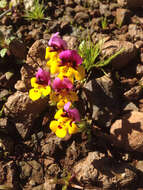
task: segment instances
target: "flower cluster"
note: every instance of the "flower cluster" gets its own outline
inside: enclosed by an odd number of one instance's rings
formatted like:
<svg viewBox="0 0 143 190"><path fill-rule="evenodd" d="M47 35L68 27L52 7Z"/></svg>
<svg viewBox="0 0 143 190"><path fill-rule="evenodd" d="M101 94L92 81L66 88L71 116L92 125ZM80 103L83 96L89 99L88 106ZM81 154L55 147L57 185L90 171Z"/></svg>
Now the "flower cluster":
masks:
<svg viewBox="0 0 143 190"><path fill-rule="evenodd" d="M80 118L79 111L73 106L75 101L78 101L78 97L75 89L75 81L77 80L79 81L83 79L85 75L85 71L82 65L82 58L78 54L76 50L71 50L67 49L67 44L64 40L60 38L58 31L57 33L53 34L50 40L46 49L46 53L45 58L47 61L46 65L47 69L45 70L40 67L35 77L31 78L31 86L33 87L29 92L29 96L34 102L40 98L45 97L49 94L49 98L52 103L56 104L57 108L57 111L54 117L54 119L50 124L50 128L57 136L61 138L65 137L67 133L70 134L74 134L78 132L77 122L80 122Z"/></svg>

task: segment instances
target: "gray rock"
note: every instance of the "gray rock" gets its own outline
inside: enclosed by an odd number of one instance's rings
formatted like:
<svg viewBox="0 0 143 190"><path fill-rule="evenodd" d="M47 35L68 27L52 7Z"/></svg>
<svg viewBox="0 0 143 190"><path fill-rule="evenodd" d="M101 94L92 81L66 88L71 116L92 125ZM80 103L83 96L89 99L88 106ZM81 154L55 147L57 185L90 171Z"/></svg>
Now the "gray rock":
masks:
<svg viewBox="0 0 143 190"><path fill-rule="evenodd" d="M112 65L115 69L120 69L124 67L129 64L131 60L135 58L137 54L137 50L134 45L130 42L126 41L110 40L110 41L105 42L102 47L102 54L105 56L110 56L122 49L124 50L116 57L116 58L111 61Z"/></svg>
<svg viewBox="0 0 143 190"><path fill-rule="evenodd" d="M105 76L103 76L103 77L92 80L87 83L83 86L83 94L82 96L85 101L87 101L88 109L92 115L93 120L96 120L99 124L100 125L109 126L111 123L112 119L118 114L119 110L119 104L118 93L116 88L111 79ZM81 108L81 114L84 109L84 108ZM82 114L85 115L87 111L84 111L86 112Z"/></svg>

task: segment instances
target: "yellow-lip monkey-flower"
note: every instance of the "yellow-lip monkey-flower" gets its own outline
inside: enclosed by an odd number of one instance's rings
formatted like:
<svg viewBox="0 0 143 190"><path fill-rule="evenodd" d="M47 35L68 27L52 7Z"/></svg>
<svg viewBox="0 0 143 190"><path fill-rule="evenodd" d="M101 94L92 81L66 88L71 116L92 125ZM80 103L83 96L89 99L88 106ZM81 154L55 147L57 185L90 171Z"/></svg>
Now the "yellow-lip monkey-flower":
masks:
<svg viewBox="0 0 143 190"><path fill-rule="evenodd" d="M67 102L72 102L72 103L76 101L78 101L78 97L76 92L75 92L71 90L63 89L57 92L51 92L50 94L50 98L51 102L56 103L57 103L57 107L58 109L62 109Z"/></svg>
<svg viewBox="0 0 143 190"><path fill-rule="evenodd" d="M51 90L51 87L49 86L50 84L50 76L49 72L45 71L40 68L36 74L36 77L31 78L31 86L34 88L30 89L29 94L30 99L32 99L34 101L38 100L40 97L44 97L50 94Z"/></svg>
<svg viewBox="0 0 143 190"><path fill-rule="evenodd" d="M78 132L79 130L78 131L78 127L75 123L80 121L80 118L78 110L76 108L70 109L71 103L72 102L67 102L69 103L65 104L64 109L61 109L57 111L54 117L56 120L51 121L50 125L50 129L59 137L61 138L65 137L67 133L70 134L74 134Z"/></svg>

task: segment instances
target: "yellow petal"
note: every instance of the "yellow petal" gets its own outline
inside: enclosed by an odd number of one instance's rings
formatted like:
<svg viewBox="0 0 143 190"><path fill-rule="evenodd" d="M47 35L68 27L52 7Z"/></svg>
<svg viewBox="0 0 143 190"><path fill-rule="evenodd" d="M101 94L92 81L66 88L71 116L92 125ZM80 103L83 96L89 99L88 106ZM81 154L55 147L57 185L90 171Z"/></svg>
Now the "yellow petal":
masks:
<svg viewBox="0 0 143 190"><path fill-rule="evenodd" d="M68 123L68 130L69 134L74 134L78 132L78 127L77 126L74 122L70 123L72 124Z"/></svg>
<svg viewBox="0 0 143 190"><path fill-rule="evenodd" d="M68 101L75 102L73 101L78 101L78 97L76 93L77 92L71 91L70 90L68 97L66 97L70 100Z"/></svg>
<svg viewBox="0 0 143 190"><path fill-rule="evenodd" d="M34 88L29 91L29 95L30 99L32 99L34 101L38 100L41 96L41 93L39 89Z"/></svg>
<svg viewBox="0 0 143 190"><path fill-rule="evenodd" d="M51 74L55 74L59 72L59 67L56 65L52 65L50 69Z"/></svg>
<svg viewBox="0 0 143 190"><path fill-rule="evenodd" d="M83 80L85 76L85 70L83 66L81 65L80 64L77 68L77 72L76 70L75 75L76 80Z"/></svg>
<svg viewBox="0 0 143 190"><path fill-rule="evenodd" d="M34 78L31 78L31 85L32 87L37 88L38 87L38 83L37 85L36 81L37 80L36 77L32 77Z"/></svg>
<svg viewBox="0 0 143 190"><path fill-rule="evenodd" d="M58 102L59 100L59 95L55 92L51 91L50 96L50 100L54 103Z"/></svg>
<svg viewBox="0 0 143 190"><path fill-rule="evenodd" d="M55 131L56 136L60 138L64 138L66 136L67 132L67 131L64 127L62 128L57 128L56 133Z"/></svg>
<svg viewBox="0 0 143 190"><path fill-rule="evenodd" d="M51 87L50 86L46 86L46 87L40 89L42 93L43 96L45 96L49 95L51 91Z"/></svg>
<svg viewBox="0 0 143 190"><path fill-rule="evenodd" d="M51 130L51 131L55 133L57 129L59 122L54 120L50 122L50 126L49 126Z"/></svg>
<svg viewBox="0 0 143 190"><path fill-rule="evenodd" d="M56 113L54 117L54 118L58 120L58 118L59 120L61 116L62 117L63 112L64 114L63 109L59 109Z"/></svg>
<svg viewBox="0 0 143 190"><path fill-rule="evenodd" d="M64 105L69 101L66 99L61 99L57 104L57 108L59 109L63 109Z"/></svg>
<svg viewBox="0 0 143 190"><path fill-rule="evenodd" d="M51 54L50 49L50 47L47 47L46 50L45 59L49 59L50 57L50 52Z"/></svg>

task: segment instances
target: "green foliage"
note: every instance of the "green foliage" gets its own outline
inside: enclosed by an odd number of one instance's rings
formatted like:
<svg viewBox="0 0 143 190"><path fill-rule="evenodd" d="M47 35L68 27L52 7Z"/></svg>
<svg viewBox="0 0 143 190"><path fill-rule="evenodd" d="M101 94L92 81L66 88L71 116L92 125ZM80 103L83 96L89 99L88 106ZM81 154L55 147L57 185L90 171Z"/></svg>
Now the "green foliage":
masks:
<svg viewBox="0 0 143 190"><path fill-rule="evenodd" d="M25 12L25 16L24 17L28 20L35 20L50 19L48 18L44 18L44 14L45 8L43 0L41 4L39 1L40 0L35 0L34 6L32 10L31 11L29 10Z"/></svg>
<svg viewBox="0 0 143 190"><path fill-rule="evenodd" d="M15 38L14 36L8 37L10 38L5 38L4 34L0 31L0 57L3 58L6 54L8 50L10 42Z"/></svg>
<svg viewBox="0 0 143 190"><path fill-rule="evenodd" d="M87 135L88 139L88 141L91 141L92 138L91 137L92 133L91 135L91 126L92 120L90 120L86 118L86 119L81 121L78 123L77 123L79 130L79 132L84 133Z"/></svg>
<svg viewBox="0 0 143 190"><path fill-rule="evenodd" d="M83 65L84 65L86 70L88 71L93 67L95 67L95 61L100 54L101 50L101 46L103 43L102 39L101 41L99 41L95 46L89 37L88 38L87 40L83 40L80 44L78 50L78 51L80 55L83 59Z"/></svg>
<svg viewBox="0 0 143 190"><path fill-rule="evenodd" d="M60 179L56 177L54 180L54 183L59 184L63 185L62 186L62 190L69 190L67 189L69 185L70 187L70 181L72 177L72 174L69 172L65 170L67 169L64 169L62 174L63 178L62 176Z"/></svg>
<svg viewBox="0 0 143 190"><path fill-rule="evenodd" d="M4 48L0 50L0 57L2 58L6 55L7 51L7 48Z"/></svg>
<svg viewBox="0 0 143 190"><path fill-rule="evenodd" d="M107 17L102 17L101 24L103 30L105 30L107 28L108 24Z"/></svg>
<svg viewBox="0 0 143 190"><path fill-rule="evenodd" d="M80 43L79 48L78 50L80 55L83 59L83 65L84 65L86 70L88 71L95 67L98 68L99 68L103 67L107 65L116 57L121 53L123 52L123 49L120 50L109 57L105 59L103 56L101 58L101 46L103 45L104 41L104 39L99 41L99 42L94 45L90 38L86 39L88 40L84 40Z"/></svg>
<svg viewBox="0 0 143 190"><path fill-rule="evenodd" d="M2 117L4 109L4 107L3 105L0 111L0 119Z"/></svg>

